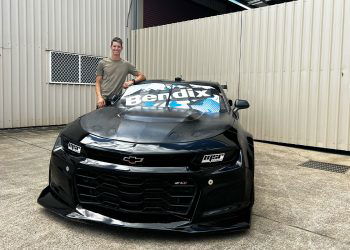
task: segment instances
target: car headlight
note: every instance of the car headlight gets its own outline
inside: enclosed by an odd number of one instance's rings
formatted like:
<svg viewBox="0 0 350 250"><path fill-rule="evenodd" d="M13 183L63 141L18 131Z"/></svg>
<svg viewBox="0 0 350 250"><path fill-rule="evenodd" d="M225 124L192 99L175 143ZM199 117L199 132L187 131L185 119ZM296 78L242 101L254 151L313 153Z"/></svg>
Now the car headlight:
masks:
<svg viewBox="0 0 350 250"><path fill-rule="evenodd" d="M54 145L53 150L53 151L57 152L56 151L63 149L62 140L61 136L58 136Z"/></svg>
<svg viewBox="0 0 350 250"><path fill-rule="evenodd" d="M81 146L77 143L73 142L65 136L59 135L56 141L54 146L53 151L56 152L60 150L63 150L68 153L74 155L81 155L83 154L83 150Z"/></svg>
<svg viewBox="0 0 350 250"><path fill-rule="evenodd" d="M240 150L239 155L239 157L237 161L236 162L236 166L241 167L243 162L242 150Z"/></svg>

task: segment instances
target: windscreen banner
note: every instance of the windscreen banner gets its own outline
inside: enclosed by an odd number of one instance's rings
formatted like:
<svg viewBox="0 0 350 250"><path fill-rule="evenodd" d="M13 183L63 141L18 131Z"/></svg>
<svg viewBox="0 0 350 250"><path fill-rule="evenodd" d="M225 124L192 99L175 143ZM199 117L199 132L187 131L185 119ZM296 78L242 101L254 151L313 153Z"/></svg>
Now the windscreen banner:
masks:
<svg viewBox="0 0 350 250"><path fill-rule="evenodd" d="M221 108L222 98L219 91L215 88L211 86L193 84L175 83L151 83L147 84L135 85L128 88L121 99L121 105L126 108L139 109L151 109L182 110L197 110L203 113L219 113Z"/></svg>

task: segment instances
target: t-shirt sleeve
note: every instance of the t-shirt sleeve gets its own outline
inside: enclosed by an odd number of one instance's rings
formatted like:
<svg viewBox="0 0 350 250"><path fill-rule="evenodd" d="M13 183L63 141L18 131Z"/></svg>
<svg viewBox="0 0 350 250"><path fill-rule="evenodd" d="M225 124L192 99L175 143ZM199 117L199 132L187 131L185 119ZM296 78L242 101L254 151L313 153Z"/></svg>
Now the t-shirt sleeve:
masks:
<svg viewBox="0 0 350 250"><path fill-rule="evenodd" d="M100 60L97 66L96 71L96 76L103 76L103 60Z"/></svg>
<svg viewBox="0 0 350 250"><path fill-rule="evenodd" d="M136 76L137 72L139 72L134 65L133 65L129 63L128 72L128 73L133 75Z"/></svg>

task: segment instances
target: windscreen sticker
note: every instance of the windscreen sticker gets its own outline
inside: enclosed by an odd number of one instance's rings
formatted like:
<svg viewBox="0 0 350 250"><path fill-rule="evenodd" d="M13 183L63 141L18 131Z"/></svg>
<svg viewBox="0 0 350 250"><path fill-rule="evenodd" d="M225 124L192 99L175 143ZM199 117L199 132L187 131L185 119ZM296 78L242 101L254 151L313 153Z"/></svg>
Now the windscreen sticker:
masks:
<svg viewBox="0 0 350 250"><path fill-rule="evenodd" d="M150 84L136 85L127 89L122 98L124 104L126 108L158 109L176 109L183 110L194 109L206 113L216 113L220 112L220 98L218 90L210 86L182 84L175 84L154 83Z"/></svg>
<svg viewBox="0 0 350 250"><path fill-rule="evenodd" d="M194 88L198 88L198 86L199 86L204 89L215 89L211 86L199 85L190 84L191 87Z"/></svg>
<svg viewBox="0 0 350 250"><path fill-rule="evenodd" d="M152 84L134 85L131 87L126 89L124 96L128 96L133 94L139 91L146 92L150 91L163 90L171 89L171 85L168 86L162 83L152 83Z"/></svg>
<svg viewBox="0 0 350 250"><path fill-rule="evenodd" d="M214 98L210 98L204 99L200 105L192 105L192 108L200 111L206 113L216 113L220 112L220 105L218 100L218 96L214 96Z"/></svg>

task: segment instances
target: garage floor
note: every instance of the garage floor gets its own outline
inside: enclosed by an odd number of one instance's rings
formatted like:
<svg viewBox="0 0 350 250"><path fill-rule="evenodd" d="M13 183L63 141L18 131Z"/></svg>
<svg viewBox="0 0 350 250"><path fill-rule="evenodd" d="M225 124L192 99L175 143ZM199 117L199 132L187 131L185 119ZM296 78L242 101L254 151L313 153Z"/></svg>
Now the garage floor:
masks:
<svg viewBox="0 0 350 250"><path fill-rule="evenodd" d="M61 249L76 248L163 249L240 249L244 248L307 249L350 249L350 170L344 173L337 173L302 167L298 165L311 159L319 161L350 166L350 156L324 153L268 144L256 143L256 168L255 181L256 202L253 210L252 227L248 232L234 234L193 236L117 229L104 226L88 225L68 221L50 213L36 203L37 197L48 181L48 167L51 148L61 127L14 130L0 130L0 200L1 204L0 221L0 249L13 248L57 248Z"/></svg>

